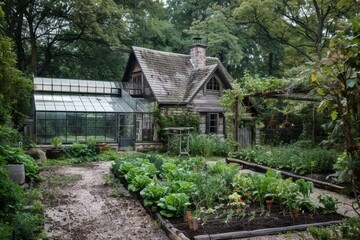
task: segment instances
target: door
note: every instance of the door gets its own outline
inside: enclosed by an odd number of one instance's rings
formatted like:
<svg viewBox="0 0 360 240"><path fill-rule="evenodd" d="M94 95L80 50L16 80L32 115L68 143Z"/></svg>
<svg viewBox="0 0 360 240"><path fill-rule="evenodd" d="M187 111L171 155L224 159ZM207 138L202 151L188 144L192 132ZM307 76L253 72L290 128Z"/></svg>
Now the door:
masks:
<svg viewBox="0 0 360 240"><path fill-rule="evenodd" d="M135 115L133 114L119 114L119 142L118 140L119 146L119 150L125 150L130 147L134 150L135 142Z"/></svg>

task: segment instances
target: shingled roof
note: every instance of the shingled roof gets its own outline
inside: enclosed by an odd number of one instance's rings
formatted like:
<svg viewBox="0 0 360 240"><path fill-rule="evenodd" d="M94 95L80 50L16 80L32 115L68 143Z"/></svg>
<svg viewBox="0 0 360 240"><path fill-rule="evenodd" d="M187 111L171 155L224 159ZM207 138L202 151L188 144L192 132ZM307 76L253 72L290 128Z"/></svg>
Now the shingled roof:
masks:
<svg viewBox="0 0 360 240"><path fill-rule="evenodd" d="M218 58L208 57L206 59L206 66L203 68L194 68L190 59L190 55L180 54L160 51L137 47L132 47L132 52L122 81L127 81L133 64L135 59L137 60L145 77L149 84L156 99L160 103L189 103L209 78L211 78L215 72L217 73L227 88L231 87L230 83L234 81Z"/></svg>

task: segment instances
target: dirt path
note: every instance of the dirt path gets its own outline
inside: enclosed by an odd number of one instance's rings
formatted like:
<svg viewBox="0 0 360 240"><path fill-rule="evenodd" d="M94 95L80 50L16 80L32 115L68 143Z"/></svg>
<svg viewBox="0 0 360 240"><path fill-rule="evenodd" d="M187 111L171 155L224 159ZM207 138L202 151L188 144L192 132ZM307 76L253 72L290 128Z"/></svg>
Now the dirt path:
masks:
<svg viewBox="0 0 360 240"><path fill-rule="evenodd" d="M46 169L41 174L47 179L45 182L45 192L46 216L49 220L45 227L49 237L53 239L69 240L112 239L118 239L135 240L144 239L163 240L168 239L164 232L160 229L156 222L147 214L139 202L126 194L122 197L115 198L110 196L111 192L109 187L104 186L104 176L109 175L110 162L98 162L92 163Z"/></svg>

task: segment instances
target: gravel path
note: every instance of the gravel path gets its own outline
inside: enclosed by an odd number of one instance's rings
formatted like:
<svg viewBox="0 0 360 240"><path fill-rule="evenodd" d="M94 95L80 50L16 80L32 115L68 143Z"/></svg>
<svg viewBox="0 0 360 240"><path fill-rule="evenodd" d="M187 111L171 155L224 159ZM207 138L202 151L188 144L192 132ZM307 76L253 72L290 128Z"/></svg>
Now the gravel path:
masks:
<svg viewBox="0 0 360 240"><path fill-rule="evenodd" d="M145 211L138 201L129 196L114 198L110 196L111 191L108 187L104 186L104 177L109 174L110 162L98 162L85 164L46 169L41 173L47 180L56 175L63 176L77 176L78 179L64 184L48 183L51 181L46 181L47 193L45 197L46 201L46 216L49 220L45 227L49 237L53 239L70 240L111 239L137 240L142 239L164 240L168 238L158 225Z"/></svg>

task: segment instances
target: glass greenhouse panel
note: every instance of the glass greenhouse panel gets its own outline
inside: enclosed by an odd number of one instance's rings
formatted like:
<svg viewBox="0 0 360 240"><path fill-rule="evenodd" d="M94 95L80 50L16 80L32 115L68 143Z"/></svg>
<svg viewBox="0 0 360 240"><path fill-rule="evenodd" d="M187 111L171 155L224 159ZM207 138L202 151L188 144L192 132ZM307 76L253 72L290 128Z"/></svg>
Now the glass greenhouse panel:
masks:
<svg viewBox="0 0 360 240"><path fill-rule="evenodd" d="M113 113L88 113L66 112L36 112L36 131L39 142L45 143L49 143L51 139L56 136L60 137L65 142L71 143L74 142L85 142L88 138L93 137L98 141L111 142L116 142L116 138L117 134L116 129L116 115Z"/></svg>

